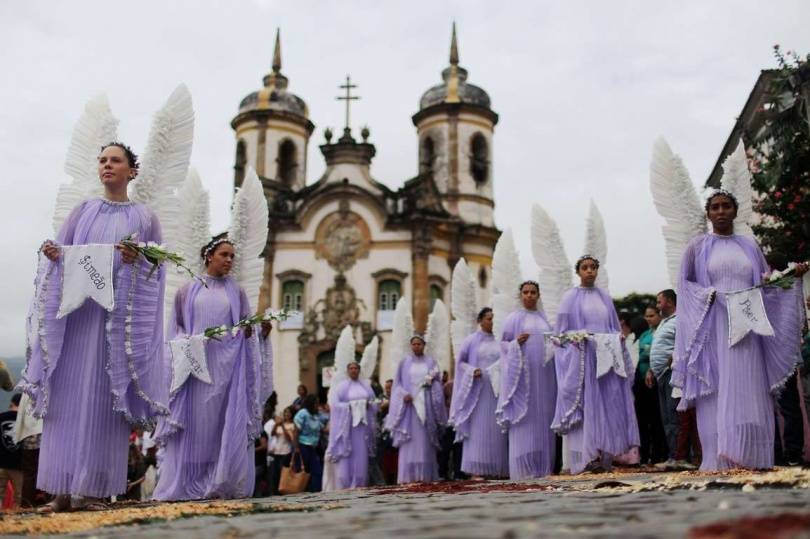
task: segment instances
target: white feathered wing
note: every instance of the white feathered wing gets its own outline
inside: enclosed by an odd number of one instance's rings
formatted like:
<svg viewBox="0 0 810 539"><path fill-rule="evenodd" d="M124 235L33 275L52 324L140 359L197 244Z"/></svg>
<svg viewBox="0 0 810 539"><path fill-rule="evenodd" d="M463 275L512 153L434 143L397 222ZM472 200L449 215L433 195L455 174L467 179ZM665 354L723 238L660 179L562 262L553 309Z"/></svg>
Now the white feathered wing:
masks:
<svg viewBox="0 0 810 539"><path fill-rule="evenodd" d="M666 221L662 229L665 241L666 256L671 285L676 288L680 269L681 259L688 243L692 238L706 232L707 228L705 213L701 204L699 196L680 157L674 154L668 144L662 137L655 141L650 168L650 187L654 203L658 212Z"/></svg>
<svg viewBox="0 0 810 539"><path fill-rule="evenodd" d="M201 275L204 271L204 264L200 252L203 246L207 244L211 237L209 196L208 192L203 186L196 170L190 167L187 177L178 192L179 213L178 230L176 245L176 252L185 259L185 264L196 274ZM176 292L192 278L184 271L170 267L167 273L165 300L164 318L168 322Z"/></svg>
<svg viewBox="0 0 810 539"><path fill-rule="evenodd" d="M450 324L453 350L453 356L456 357L464 340L470 335L476 331L477 327L476 321L478 310L476 299L476 285L465 259L461 258L454 267L451 280L451 305L453 319Z"/></svg>
<svg viewBox="0 0 810 539"><path fill-rule="evenodd" d="M414 333L414 327L409 302L403 296L397 303L394 315L394 322L391 335L391 339L387 378L394 378L399 364L402 360L410 351L410 340Z"/></svg>
<svg viewBox="0 0 810 539"><path fill-rule="evenodd" d="M355 349L356 345L353 333L353 329L351 325L347 325L343 329L340 334L335 348L334 373L329 390L328 400L331 400L332 395L339 384L348 378L347 371L347 366L355 360Z"/></svg>
<svg viewBox="0 0 810 539"><path fill-rule="evenodd" d="M232 220L228 235L234 246L236 254L232 270L233 277L242 287L247 295L252 313L257 309L258 299L264 271L264 260L261 256L266 246L268 231L268 207L261 182L253 169L248 168L242 187L236 192L232 209Z"/></svg>
<svg viewBox="0 0 810 539"><path fill-rule="evenodd" d="M132 200L149 206L158 216L163 234L163 242L169 250L176 250L179 240L180 205L177 196L177 190L186 178L192 149L194 126L194 114L191 96L186 86L182 84L176 88L162 108L154 116L147 144L138 176L130 184L129 195Z"/></svg>
<svg viewBox="0 0 810 539"><path fill-rule="evenodd" d="M563 294L573 286L573 271L562 241L557 224L539 204L534 204L532 208L531 227L532 253L540 271L538 280L543 309L552 327L556 322L556 317Z"/></svg>
<svg viewBox="0 0 810 539"><path fill-rule="evenodd" d="M433 310L428 318L427 325L425 354L433 358L437 363L440 370L450 372L450 325L449 314L445 305L441 300L437 299L434 304Z"/></svg>
<svg viewBox="0 0 810 539"><path fill-rule="evenodd" d="M369 380L372 376L376 368L378 358L379 340L375 335L363 351L360 363L361 371L360 376L364 379Z"/></svg>
<svg viewBox="0 0 810 539"><path fill-rule="evenodd" d="M494 317L494 327L493 332L497 339L501 339L503 324L506 317L512 312L520 308L519 289L522 278L519 263L519 256L515 247L511 229L507 229L502 234L496 244L493 255L492 272L492 305Z"/></svg>
<svg viewBox="0 0 810 539"><path fill-rule="evenodd" d="M589 254L595 256L600 263L600 265L595 285L607 291L609 287L609 282L607 268L607 240L606 233L602 216L592 199L590 202L589 213L586 223L586 230L585 249L583 254Z"/></svg>
<svg viewBox="0 0 810 539"><path fill-rule="evenodd" d="M102 196L104 191L98 176L98 156L103 145L116 140L118 120L113 116L106 95L99 95L88 102L73 131L65 162L64 170L73 180L69 183L61 184L58 189L53 219L54 231L58 232L70 212L81 202L88 199Z"/></svg>
<svg viewBox="0 0 810 539"><path fill-rule="evenodd" d="M752 225L754 221L752 176L748 166L748 161L742 139L732 154L728 156L722 164L723 174L721 181L721 187L725 190L731 192L737 200L738 204L737 216L734 221L734 234L753 235Z"/></svg>

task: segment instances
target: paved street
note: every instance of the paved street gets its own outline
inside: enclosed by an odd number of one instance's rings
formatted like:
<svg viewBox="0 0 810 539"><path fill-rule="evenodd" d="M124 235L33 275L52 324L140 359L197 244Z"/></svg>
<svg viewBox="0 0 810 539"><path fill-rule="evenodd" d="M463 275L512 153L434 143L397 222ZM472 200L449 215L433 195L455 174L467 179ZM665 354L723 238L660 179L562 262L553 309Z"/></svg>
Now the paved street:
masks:
<svg viewBox="0 0 810 539"><path fill-rule="evenodd" d="M1 534L71 532L76 536L105 538L120 537L234 538L270 537L299 539L309 537L358 539L392 537L478 538L567 537L746 537L810 537L810 471L787 469L769 473L754 474L704 475L693 473L625 473L594 475L574 478L560 476L532 482L465 482L280 497L236 502L201 502L186 504L140 504L97 513L80 512L53 516L27 515L7 515L0 523ZM727 527L742 517L756 517L743 526ZM779 519L761 519L779 514ZM716 523L722 526L704 527Z"/></svg>

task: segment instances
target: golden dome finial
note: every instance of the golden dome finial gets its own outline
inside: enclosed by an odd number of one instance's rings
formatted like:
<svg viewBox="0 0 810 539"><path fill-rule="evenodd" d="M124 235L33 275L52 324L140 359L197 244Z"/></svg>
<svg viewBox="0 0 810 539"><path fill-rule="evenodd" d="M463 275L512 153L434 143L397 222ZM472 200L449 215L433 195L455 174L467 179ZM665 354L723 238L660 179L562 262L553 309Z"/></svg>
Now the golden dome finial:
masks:
<svg viewBox="0 0 810 539"><path fill-rule="evenodd" d="M458 67L459 59L456 32L456 27L455 22L453 22L450 55L450 62L449 75L446 82L447 86L447 96L445 100L446 103L459 103L460 99L458 91L459 87L459 82Z"/></svg>
<svg viewBox="0 0 810 539"><path fill-rule="evenodd" d="M450 52L450 64L458 66L459 62L459 58L457 41L455 20L452 25L452 34Z"/></svg>

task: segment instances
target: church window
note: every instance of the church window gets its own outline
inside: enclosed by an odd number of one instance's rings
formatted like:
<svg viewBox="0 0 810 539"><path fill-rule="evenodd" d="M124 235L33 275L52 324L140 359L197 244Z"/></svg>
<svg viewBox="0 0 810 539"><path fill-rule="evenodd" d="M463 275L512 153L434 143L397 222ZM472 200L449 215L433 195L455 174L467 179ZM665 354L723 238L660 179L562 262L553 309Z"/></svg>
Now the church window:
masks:
<svg viewBox="0 0 810 539"><path fill-rule="evenodd" d="M288 280L282 284L282 308L291 311L303 311L303 303L304 283L299 280Z"/></svg>
<svg viewBox="0 0 810 539"><path fill-rule="evenodd" d="M431 284L429 289L430 299L430 308L432 312L436 300L444 300L444 294L443 290L441 286L437 284Z"/></svg>
<svg viewBox="0 0 810 539"><path fill-rule="evenodd" d="M380 282L378 296L378 311L391 311L395 310L397 302L401 296L401 285L399 281L391 279Z"/></svg>
<svg viewBox="0 0 810 539"><path fill-rule="evenodd" d="M420 152L420 174L428 173L432 171L435 158L435 148L433 139L427 135L421 143Z"/></svg>
<svg viewBox="0 0 810 539"><path fill-rule="evenodd" d="M235 171L235 175L234 179L236 188L237 187L241 186L244 178L247 160L246 151L246 145L244 140L241 139L237 142L236 153L234 171Z"/></svg>
<svg viewBox="0 0 810 539"><path fill-rule="evenodd" d="M489 173L489 164L488 145L486 139L481 133L477 133L471 140L470 163L470 168L471 174L476 183L481 184L485 183L488 179Z"/></svg>
<svg viewBox="0 0 810 539"><path fill-rule="evenodd" d="M286 185L291 187L295 183L297 166L296 159L296 147L294 142L290 139L286 139L280 143L279 148L277 162L278 167L277 178Z"/></svg>

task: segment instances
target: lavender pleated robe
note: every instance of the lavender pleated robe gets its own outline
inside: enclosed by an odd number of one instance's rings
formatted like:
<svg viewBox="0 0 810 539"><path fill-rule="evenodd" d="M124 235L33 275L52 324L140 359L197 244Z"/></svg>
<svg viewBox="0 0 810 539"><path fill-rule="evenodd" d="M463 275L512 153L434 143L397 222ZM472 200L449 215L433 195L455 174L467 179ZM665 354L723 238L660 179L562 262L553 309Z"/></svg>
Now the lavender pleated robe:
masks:
<svg viewBox="0 0 810 539"><path fill-rule="evenodd" d="M502 335L501 386L496 415L496 419L504 428L508 428L509 476L512 480L546 476L552 473L556 455L556 437L551 427L557 390L557 385L553 363L545 361L545 334L551 330L543 312L521 309L510 314L504 322ZM521 333L530 333L529 337L523 345L519 345L516 340Z"/></svg>
<svg viewBox="0 0 810 539"><path fill-rule="evenodd" d="M488 368L499 361L501 352L499 343L492 334L478 330L464 340L457 357L449 422L455 426L456 442L463 442L461 470L472 475L494 477L504 477L508 475L508 461L507 436L497 424L495 414L498 400L494 393ZM475 369L481 369L481 377L474 378Z"/></svg>
<svg viewBox="0 0 810 539"><path fill-rule="evenodd" d="M703 457L701 470L718 470L736 467L759 469L772 467L774 455L774 404L772 394L779 391L799 360L799 351L804 315L800 278L792 289L763 288L762 295L767 316L775 332L774 337L764 337L750 333L730 349L728 342L728 322L725 292L737 291L759 284L769 268L759 247L752 237L738 235L726 236L708 234L692 239L683 257L678 287L677 328L672 384L682 389L681 409L695 406ZM714 303L709 300L716 291Z"/></svg>
<svg viewBox="0 0 810 539"><path fill-rule="evenodd" d="M377 405L372 403L376 395L367 380L355 380L348 379L343 381L335 388L330 396L329 444L326 453L326 458L335 463L334 469L336 490L364 487L368 485L368 468L369 458L375 454ZM354 426L351 405L352 401L365 401L365 422Z"/></svg>
<svg viewBox="0 0 810 539"><path fill-rule="evenodd" d="M447 414L438 366L435 360L428 356L417 356L409 353L399 364L393 384L389 410L384 427L392 433L392 445L398 448L398 483L427 482L438 480L437 451L440 447L440 430L446 422ZM416 398L419 391L424 393L426 418L424 424L419 418L413 403L407 404L403 400L407 393ZM432 381L429 387L421 387L425 375L432 375Z"/></svg>
<svg viewBox="0 0 810 539"><path fill-rule="evenodd" d="M241 332L234 337L230 335L206 342L207 363L212 382L208 384L192 376L170 397L171 416L160 420L156 434L156 441L161 448L159 476L153 498L160 500L177 500L215 498L235 498L251 496L254 489L255 477L253 440L261 433L263 401L272 390L269 376L272 366L268 358L262 358L262 346L269 347L269 340L261 340L259 327L255 327L250 339ZM176 294L174 314L169 326L169 340L201 333L208 327L233 324L250 313L246 294L231 277L217 278L206 276L207 288L197 281L187 284ZM166 353L167 363L171 361L171 355Z"/></svg>
<svg viewBox="0 0 810 539"><path fill-rule="evenodd" d="M35 285L35 295L27 321L28 337L27 363L19 388L32 398L32 413L43 420L37 487L50 493L97 497L117 495L126 492L129 424L149 425L157 415L167 414L162 355L162 313L164 282L162 267L148 278L151 265L141 257L133 264L123 264L117 251L114 260L115 308L110 314L90 299L63 319L55 319L61 298L62 258L53 263L41 255ZM162 241L158 218L145 206L130 202L116 202L94 198L78 205L63 224L55 242L61 245L116 244L131 233L137 233L139 241Z"/></svg>
<svg viewBox="0 0 810 539"><path fill-rule="evenodd" d="M611 370L597 379L596 374L596 352L592 342L586 340L582 347L572 344L554 350L558 387L556 408L552 428L560 434L566 434L567 461L572 473L580 473L594 459L601 457L609 464L612 457L626 454L640 443L632 391L634 368L629 354L623 344L626 378ZM611 298L604 290L594 287L577 287L566 292L561 301L556 326L556 334L583 330L592 333L619 333L619 321Z"/></svg>

